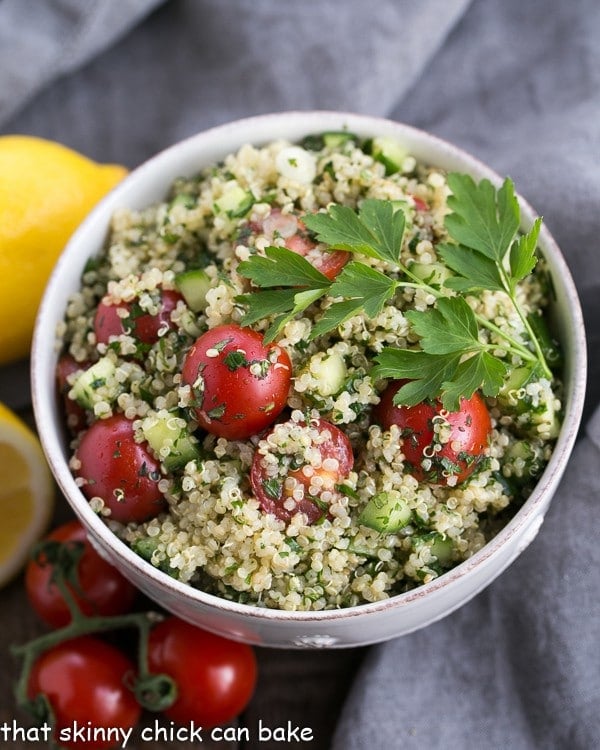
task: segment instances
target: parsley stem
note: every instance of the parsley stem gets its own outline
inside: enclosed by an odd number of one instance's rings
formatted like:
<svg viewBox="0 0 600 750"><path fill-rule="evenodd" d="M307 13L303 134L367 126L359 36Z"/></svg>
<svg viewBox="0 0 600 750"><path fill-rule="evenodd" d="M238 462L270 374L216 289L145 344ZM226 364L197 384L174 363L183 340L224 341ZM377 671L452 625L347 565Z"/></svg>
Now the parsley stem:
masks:
<svg viewBox="0 0 600 750"><path fill-rule="evenodd" d="M511 285L507 273L500 263L498 266L502 282L514 308L520 319L535 350L535 355L534 360L538 362L542 369L545 376L552 382L553 376L549 368L537 337L531 327L531 326L518 301Z"/></svg>
<svg viewBox="0 0 600 750"><path fill-rule="evenodd" d="M553 378L553 375L548 365L540 344L526 316L515 302L513 302L522 321L526 329L536 351L538 361L542 368L544 374L551 382Z"/></svg>
<svg viewBox="0 0 600 750"><path fill-rule="evenodd" d="M499 328L492 322L479 315L475 314L476 319L480 325L495 333L506 341L509 345L510 350L517 354L522 358L531 362L537 362L538 360L537 356L514 338Z"/></svg>
<svg viewBox="0 0 600 750"><path fill-rule="evenodd" d="M494 333L509 344L509 349L520 356L523 359L532 362L540 362L544 368L545 373L549 372L539 345L527 320L523 316L518 304L511 294L507 292L508 295L516 309L536 349L536 353L531 352L528 348L497 326L492 322L479 314L474 313L476 319L480 326L486 328ZM410 282L400 281L396 285L401 287L422 289L433 296L437 299L449 296L443 292L433 287L414 276L407 267L400 266L401 270L410 278L414 280Z"/></svg>

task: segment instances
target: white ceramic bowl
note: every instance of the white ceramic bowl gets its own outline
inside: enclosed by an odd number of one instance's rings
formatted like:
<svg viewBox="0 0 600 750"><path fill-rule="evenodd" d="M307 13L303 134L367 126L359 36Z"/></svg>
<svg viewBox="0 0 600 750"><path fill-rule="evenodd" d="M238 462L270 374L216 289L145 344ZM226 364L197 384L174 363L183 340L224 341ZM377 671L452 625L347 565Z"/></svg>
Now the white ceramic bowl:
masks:
<svg viewBox="0 0 600 750"><path fill-rule="evenodd" d="M555 450L532 495L505 528L477 554L427 585L383 601L340 610L317 612L284 612L229 602L180 583L150 565L117 539L90 508L67 467L68 458L54 386L54 370L57 357L56 326L63 316L67 297L79 287L81 272L87 259L99 251L107 234L110 217L117 207L141 208L163 198L174 178L194 173L248 142L258 145L279 138L296 140L309 133L347 128L361 136L389 135L401 141L416 158L444 169L468 172L477 179L486 177L499 185L500 177L471 156L431 135L391 121L337 112L290 112L246 119L208 130L171 147L135 170L93 211L72 238L54 269L39 311L32 350L32 382L34 410L43 446L56 480L98 549L147 595L171 612L220 634L257 645L294 648L359 646L400 636L444 617L489 585L535 538L574 444L583 404L586 374L585 337L579 301L570 274L561 253L545 227L541 232L540 246L548 262L556 292L554 318L565 355L565 417ZM536 214L521 200L524 230L530 227Z"/></svg>

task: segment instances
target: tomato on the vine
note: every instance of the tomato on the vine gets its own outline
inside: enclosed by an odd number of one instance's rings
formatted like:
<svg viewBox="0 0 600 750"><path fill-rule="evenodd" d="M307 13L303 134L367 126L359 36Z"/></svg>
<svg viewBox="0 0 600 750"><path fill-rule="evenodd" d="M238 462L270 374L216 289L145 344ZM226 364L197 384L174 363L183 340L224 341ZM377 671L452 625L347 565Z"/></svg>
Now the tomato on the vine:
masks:
<svg viewBox="0 0 600 750"><path fill-rule="evenodd" d="M250 474L251 485L255 496L265 512L273 514L287 523L298 511L304 513L310 525L327 513L327 507L338 491L336 486L349 474L353 467L354 457L350 440L342 430L325 420L320 419L310 421L310 428L317 430L320 440L312 444L319 454L319 466L310 466L295 456L285 455L280 456L280 470L277 476L272 476L270 470L272 465L258 449L255 453ZM295 481L289 482L289 477Z"/></svg>
<svg viewBox="0 0 600 750"><path fill-rule="evenodd" d="M79 544L83 546L81 555L78 559L76 572L78 584L76 588L67 583L70 593L81 611L88 616L94 615L111 616L128 612L132 607L138 590L112 565L99 555L91 544L81 523L77 519L60 525L45 537L44 542L55 542L62 545ZM51 581L52 571L52 563L45 561L43 554L28 562L25 573L25 586L30 604L39 617L51 627L59 628L71 621L70 612L58 586Z"/></svg>
<svg viewBox="0 0 600 750"><path fill-rule="evenodd" d="M133 422L122 415L117 414L94 422L83 435L75 453L75 459L79 464L75 474L86 481L80 488L88 498L99 496L110 511L110 518L123 523L134 521L141 522L159 514L165 508L165 500L158 486L160 475L160 463L151 455L147 442L137 443L134 438Z"/></svg>
<svg viewBox="0 0 600 750"><path fill-rule="evenodd" d="M182 382L191 388L193 409L200 426L210 433L233 440L245 439L261 432L275 420L285 406L291 381L292 367L288 354L277 344L264 344L262 335L254 330L233 324L225 324L209 330L197 339L186 355L182 369Z"/></svg>
<svg viewBox="0 0 600 750"><path fill-rule="evenodd" d="M128 680L132 680L135 672L134 664L120 651L111 645L93 636L82 636L61 643L45 651L35 662L28 679L28 695L33 700L39 693L46 696L54 716L54 739L60 747L71 748L85 747L89 750L100 750L117 746L122 742L122 737L115 736L119 729L129 730L137 724L141 715L141 708L133 693L126 685ZM81 727L111 729L110 738L100 738L100 732L97 740L78 737L74 734L75 721Z"/></svg>
<svg viewBox="0 0 600 750"><path fill-rule="evenodd" d="M169 617L153 627L149 637L148 652L149 667L152 672L166 674L176 682L178 689L176 701L163 712L169 719L182 724L194 722L205 727L212 727L227 723L241 713L250 701L256 684L257 666L254 651L249 645L227 639L194 626L176 617Z"/></svg>
<svg viewBox="0 0 600 750"><path fill-rule="evenodd" d="M172 312L183 297L176 291L159 289L154 293L157 297L158 310L155 315L144 311L136 300L126 303L112 304L102 300L97 308L94 320L94 330L97 342L108 344L112 336L119 336L125 333L129 334L143 343L151 345L157 341L161 331L175 328L171 318Z"/></svg>
<svg viewBox="0 0 600 750"><path fill-rule="evenodd" d="M472 474L484 458L492 427L490 416L484 400L476 393L469 399L461 398L459 410L452 412L445 411L439 401L424 401L414 406L394 405L393 399L397 391L407 381L393 381L382 394L380 402L373 411L373 420L387 430L393 425L399 426L402 443L402 449L409 472L418 480L440 485L457 484L462 482Z"/></svg>

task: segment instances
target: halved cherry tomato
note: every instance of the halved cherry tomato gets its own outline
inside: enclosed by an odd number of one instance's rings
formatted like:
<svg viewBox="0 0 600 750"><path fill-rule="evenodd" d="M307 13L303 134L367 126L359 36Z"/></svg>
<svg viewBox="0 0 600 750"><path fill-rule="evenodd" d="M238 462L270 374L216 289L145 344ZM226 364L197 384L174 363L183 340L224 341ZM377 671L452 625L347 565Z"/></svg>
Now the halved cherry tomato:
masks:
<svg viewBox="0 0 600 750"><path fill-rule="evenodd" d="M309 524L314 523L327 513L327 507L339 492L336 487L352 470L354 459L351 444L344 432L334 425L324 420L312 420L309 427L319 432L319 440L312 443L319 453L319 465L309 465L301 458L287 454L279 455L280 471L276 476L272 476L268 469L270 464L260 450L256 451L251 469L250 478L254 494L264 511L275 515L286 523L298 512L304 513ZM269 448L269 452L274 452L276 448ZM295 426L294 422L289 422L289 426ZM295 482L285 482L289 478Z"/></svg>
<svg viewBox="0 0 600 750"><path fill-rule="evenodd" d="M64 353L58 360L56 368L56 378L58 393L63 405L67 426L70 432L75 435L87 427L87 421L85 409L78 404L75 400L68 398L67 395L71 387L68 382L68 376L75 372L85 369L89 365L86 363L77 363L75 359L70 355Z"/></svg>
<svg viewBox="0 0 600 750"><path fill-rule="evenodd" d="M460 483L470 476L480 464L484 457L492 427L489 413L483 399L476 393L469 399L461 399L459 411L446 412L439 401L431 402L425 401L413 406L397 406L393 404L393 396L406 381L393 381L383 393L380 402L373 411L373 421L387 430L394 424L400 428L402 440L402 451L411 474L418 480L440 485Z"/></svg>
<svg viewBox="0 0 600 750"><path fill-rule="evenodd" d="M123 738L118 733L119 728L126 730L133 728L140 720L141 708L132 691L126 687L126 680L134 674L134 665L126 656L114 647L99 639L91 636L85 636L61 643L45 652L35 662L29 678L28 693L31 699L41 693L46 695L54 715L54 739L59 747L98 750L119 746ZM77 736L74 731L78 728L112 728L109 741Z"/></svg>
<svg viewBox="0 0 600 750"><path fill-rule="evenodd" d="M209 330L198 338L185 357L182 370L182 382L192 387L194 413L199 423L209 433L235 440L244 439L261 432L275 420L285 406L291 381L292 367L287 353L277 344L264 345L262 334L230 323Z"/></svg>
<svg viewBox="0 0 600 750"><path fill-rule="evenodd" d="M314 241L300 217L292 213L283 213L280 208L274 207L268 216L263 219L261 223L252 222L251 227L255 233L263 233L269 238L273 239L278 237L283 238L285 246L290 250L304 257L319 271L332 281L351 258L351 253L342 250L328 251Z"/></svg>
<svg viewBox="0 0 600 750"><path fill-rule="evenodd" d="M416 210L421 212L429 210L429 206L424 200L417 196L413 195L413 199Z"/></svg>
<svg viewBox="0 0 600 750"><path fill-rule="evenodd" d="M257 666L255 654L251 646L224 638L194 626L175 617L169 617L152 628L148 646L149 668L154 673L168 674L177 683L178 696L172 706L163 712L169 719L182 724L194 723L207 728L225 724L240 714L250 701L256 684Z"/></svg>
<svg viewBox="0 0 600 750"><path fill-rule="evenodd" d="M44 541L51 541L66 545L77 543L83 545L83 550L77 566L78 589L67 584L72 595L84 615L96 615L111 616L125 613L131 610L138 591L118 570L99 555L91 544L83 527L78 520L72 520L59 526L45 537ZM52 568L50 564L44 564L44 557L30 560L27 565L25 573L25 586L29 601L34 610L42 620L52 627L57 628L64 626L71 620L70 612L59 589L51 580Z"/></svg>
<svg viewBox="0 0 600 750"><path fill-rule="evenodd" d="M112 336L119 336L125 333L129 334L143 343L151 345L159 339L159 332L165 329L173 329L175 326L171 319L171 314L182 297L178 292L171 290L162 290L157 290L159 308L157 314L153 315L142 310L136 301L127 303L111 304L101 301L98 306L94 320L94 330L97 342L108 344ZM122 317L124 311L126 317Z"/></svg>
<svg viewBox="0 0 600 750"><path fill-rule="evenodd" d="M81 463L76 475L86 480L81 489L88 498L100 496L109 510L111 519L125 523L133 521L141 522L155 516L165 508L165 500L158 487L160 476L160 464L150 453L146 443L137 443L134 438L133 422L120 414L96 421L83 435L74 457Z"/></svg>

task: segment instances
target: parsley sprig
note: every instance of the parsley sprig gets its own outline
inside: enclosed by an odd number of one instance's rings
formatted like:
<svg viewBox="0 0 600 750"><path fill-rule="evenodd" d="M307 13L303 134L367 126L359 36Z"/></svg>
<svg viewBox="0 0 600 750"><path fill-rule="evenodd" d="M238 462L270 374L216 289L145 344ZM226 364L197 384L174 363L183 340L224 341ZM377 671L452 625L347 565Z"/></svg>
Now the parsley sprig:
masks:
<svg viewBox="0 0 600 750"><path fill-rule="evenodd" d="M332 282L303 257L287 248L271 246L266 248L264 257L256 255L238 265L238 272L252 281L261 291L238 296L236 300L246 306L246 312L242 321L246 326L268 317L275 316L264 336L265 344L273 341L284 326L294 317L315 302L329 290Z"/></svg>
<svg viewBox="0 0 600 750"><path fill-rule="evenodd" d="M303 257L284 247L267 247L264 256L255 255L238 265L238 272L252 281L261 291L241 295L236 299L247 307L242 323L249 325L269 316L275 316L265 334L266 343L275 339L287 322L326 294L335 300L313 327L310 335L313 339L335 328L349 318L364 310L369 317L375 317L394 293L399 282L359 261L350 261L332 281ZM358 213L348 206L332 205L326 213L318 213L303 217L304 224L316 234L318 240L328 245L333 250L342 249L383 261L393 266L401 267L400 256L405 225L405 215L388 201L369 199L364 201Z"/></svg>
<svg viewBox="0 0 600 750"><path fill-rule="evenodd" d="M452 212L445 217L445 226L452 241L437 247L439 255L454 274L444 282L444 286L456 292L456 297L439 296L434 307L426 311L412 311L406 314L419 337L420 351L386 348L378 355L373 377L411 379L396 393L396 402L411 405L428 398L440 397L445 408L456 410L462 397L468 398L479 388L485 396L497 396L508 374L509 364L502 351L517 357L533 371L552 380L552 374L541 347L518 297L518 284L529 275L537 263L536 251L541 219L536 220L528 233L520 234L520 210L512 181L507 178L497 191L488 179L477 183L468 175L453 173L447 177L451 193L447 203ZM484 290L501 291L507 294L524 327L528 340L521 342L483 316L475 314L462 295ZM487 340L481 335L481 328L491 332Z"/></svg>
<svg viewBox="0 0 600 750"><path fill-rule="evenodd" d="M436 298L435 305L424 311L411 310L405 314L419 338L419 349L385 348L378 354L372 377L410 380L396 393L396 402L411 405L428 398L440 398L446 409L457 410L461 396L468 398L479 388L487 396L497 395L508 375L510 356L549 379L553 376L518 296L519 285L535 268L537 243L541 222L539 218L527 233L520 234L520 210L512 182L507 178L498 190L487 179L476 183L470 176L456 173L448 174L450 213L444 218L450 241L437 246L438 254L452 273L440 289L414 275L400 258L405 227L405 213L390 201L365 199L358 212L347 206L331 205L327 211L305 216L302 221L331 250L341 249L384 262L392 276L356 259L349 262L332 282L304 258L284 247L268 247L264 256L256 255L238 265L238 272L252 281L260 290L237 298L247 307L243 322L248 325L267 317L272 318L264 339L271 342L292 318L326 295L331 299L311 330L311 340L328 332L359 312L375 318L400 287L421 288ZM507 294L527 333L523 342L472 310L464 296L484 290L499 291Z"/></svg>

